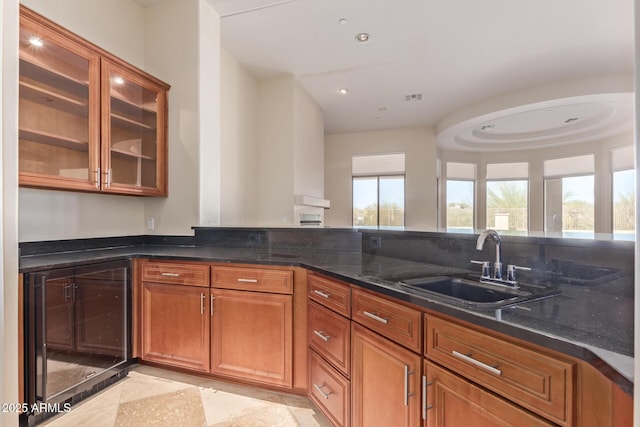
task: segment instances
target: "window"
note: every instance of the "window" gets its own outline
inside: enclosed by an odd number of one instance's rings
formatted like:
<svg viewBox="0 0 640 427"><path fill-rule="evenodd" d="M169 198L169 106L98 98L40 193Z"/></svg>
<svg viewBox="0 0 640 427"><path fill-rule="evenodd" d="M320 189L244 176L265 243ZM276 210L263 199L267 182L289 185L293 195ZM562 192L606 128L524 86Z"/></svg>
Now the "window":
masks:
<svg viewBox="0 0 640 427"><path fill-rule="evenodd" d="M464 163L447 162L446 201L446 228L450 231L473 230L474 226L474 218L475 206L474 202L476 170L476 164Z"/></svg>
<svg viewBox="0 0 640 427"><path fill-rule="evenodd" d="M487 164L486 223L486 227L498 230L506 230L518 232L526 232L528 228L528 162L515 163Z"/></svg>
<svg viewBox="0 0 640 427"><path fill-rule="evenodd" d="M474 225L474 201L475 181L447 180L447 186L446 190L447 198L447 212L446 216L447 222L446 226L448 230L453 231L457 229L473 229Z"/></svg>
<svg viewBox="0 0 640 427"><path fill-rule="evenodd" d="M392 154L365 156L353 156L352 163L353 225L363 227L387 227L391 228L404 227L405 223L405 178L404 174L405 162L404 153L397 154Z"/></svg>
<svg viewBox="0 0 640 427"><path fill-rule="evenodd" d="M587 155L568 158L548 160L544 162L544 215L545 231L561 232L565 235L579 237L593 236L595 227L594 188L594 155Z"/></svg>
<svg viewBox="0 0 640 427"><path fill-rule="evenodd" d="M613 205L612 209L613 215L613 230L614 238L625 240L633 240L635 235L635 182L634 155L633 146L612 151L611 159Z"/></svg>

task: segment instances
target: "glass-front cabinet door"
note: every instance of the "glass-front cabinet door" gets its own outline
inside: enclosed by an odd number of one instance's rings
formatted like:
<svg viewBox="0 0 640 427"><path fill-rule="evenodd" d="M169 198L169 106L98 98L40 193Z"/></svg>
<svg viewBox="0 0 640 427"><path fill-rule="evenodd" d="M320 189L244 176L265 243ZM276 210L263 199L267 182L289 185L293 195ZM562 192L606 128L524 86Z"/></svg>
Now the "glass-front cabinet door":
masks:
<svg viewBox="0 0 640 427"><path fill-rule="evenodd" d="M99 190L99 147L100 129L98 120L100 104L99 97L100 58L98 54L64 37L59 33L37 23L23 13L20 26L19 65L19 165L21 185L43 187L64 187L70 189L93 191Z"/></svg>
<svg viewBox="0 0 640 427"><path fill-rule="evenodd" d="M104 192L145 196L167 196L167 96L170 86L39 15L22 5L20 11L19 165L21 186L80 191Z"/></svg>
<svg viewBox="0 0 640 427"><path fill-rule="evenodd" d="M161 83L149 77L144 76L103 58L102 63L102 139L103 191L147 195L166 195L166 92L168 88Z"/></svg>

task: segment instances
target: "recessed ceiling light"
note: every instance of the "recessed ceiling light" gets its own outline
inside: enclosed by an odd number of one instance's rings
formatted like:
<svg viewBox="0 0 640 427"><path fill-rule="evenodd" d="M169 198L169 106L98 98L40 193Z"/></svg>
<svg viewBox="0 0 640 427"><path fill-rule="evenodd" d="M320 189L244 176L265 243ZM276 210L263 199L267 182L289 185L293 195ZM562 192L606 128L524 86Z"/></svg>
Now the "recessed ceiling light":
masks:
<svg viewBox="0 0 640 427"><path fill-rule="evenodd" d="M348 23L347 19L343 18L339 19L338 22L342 25L344 25Z"/></svg>
<svg viewBox="0 0 640 427"><path fill-rule="evenodd" d="M360 33L355 36L356 41L360 42L361 43L365 43L369 41L370 39L370 35L367 33Z"/></svg>
<svg viewBox="0 0 640 427"><path fill-rule="evenodd" d="M339 90L338 88L338 93L342 95L346 95L349 91L349 89L347 88L340 88Z"/></svg>
<svg viewBox="0 0 640 427"><path fill-rule="evenodd" d="M44 43L43 43L42 39L36 36L33 36L29 38L29 43L33 46L38 47L42 47Z"/></svg>

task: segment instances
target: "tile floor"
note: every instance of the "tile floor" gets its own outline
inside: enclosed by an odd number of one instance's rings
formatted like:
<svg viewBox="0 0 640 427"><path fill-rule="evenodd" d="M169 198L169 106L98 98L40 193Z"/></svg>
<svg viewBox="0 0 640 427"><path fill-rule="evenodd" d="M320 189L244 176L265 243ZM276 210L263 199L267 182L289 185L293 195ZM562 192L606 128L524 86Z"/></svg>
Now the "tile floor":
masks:
<svg viewBox="0 0 640 427"><path fill-rule="evenodd" d="M256 388L188 375L142 365L137 365L131 369L128 377L107 388L100 393L74 406L70 412L59 415L40 425L49 427L78 426L101 427L135 427L139 426L170 427L214 426L219 427L325 427L332 426L306 397L268 391Z"/></svg>

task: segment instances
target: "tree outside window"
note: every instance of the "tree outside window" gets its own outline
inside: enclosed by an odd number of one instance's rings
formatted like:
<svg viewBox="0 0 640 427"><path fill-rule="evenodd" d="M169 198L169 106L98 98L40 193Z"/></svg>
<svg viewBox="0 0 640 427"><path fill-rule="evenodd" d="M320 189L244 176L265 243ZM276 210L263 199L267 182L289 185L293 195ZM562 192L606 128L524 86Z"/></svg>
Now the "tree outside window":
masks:
<svg viewBox="0 0 640 427"><path fill-rule="evenodd" d="M402 174L394 176L353 177L353 225L363 227L386 227L393 228L404 227L405 210L405 178Z"/></svg>
<svg viewBox="0 0 640 427"><path fill-rule="evenodd" d="M511 181L487 181L487 228L491 228L500 230L519 231L528 231L528 180L513 180Z"/></svg>

